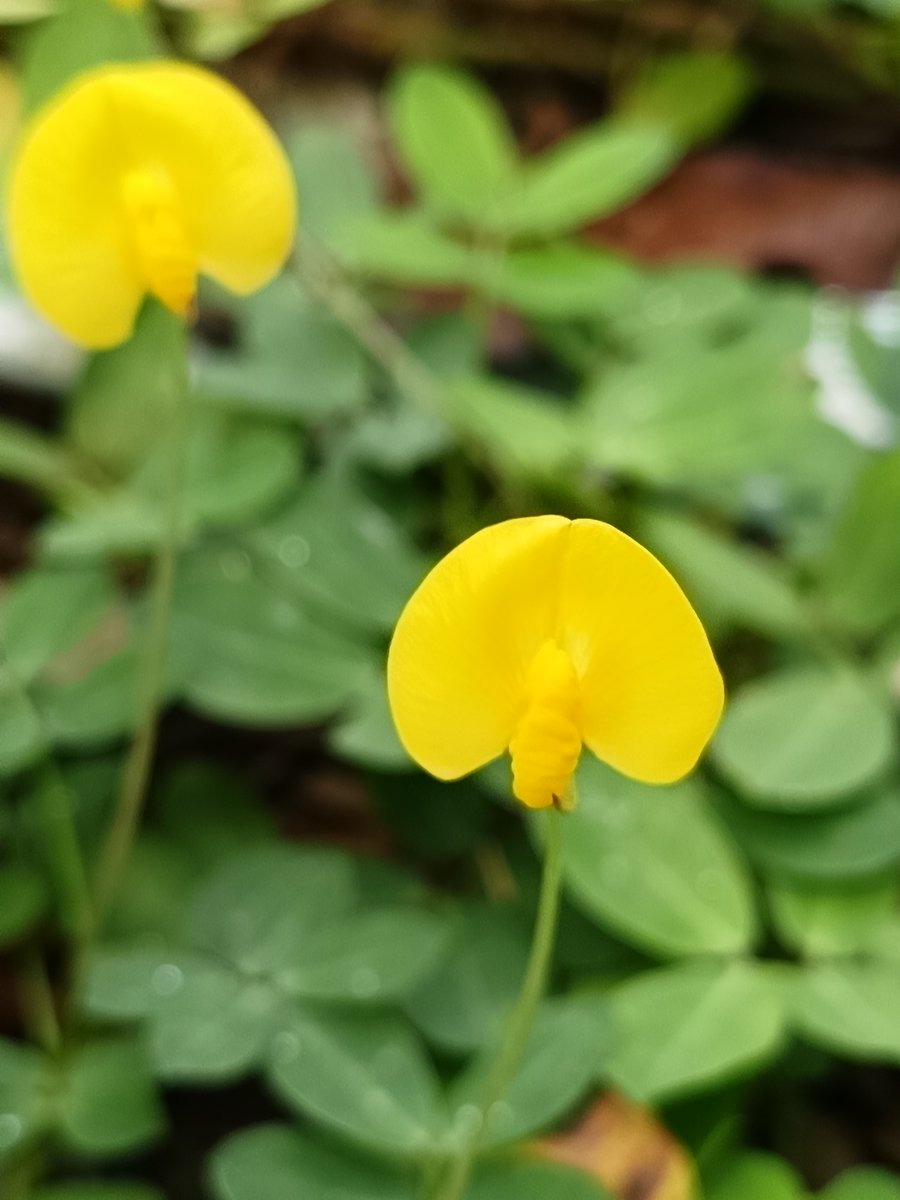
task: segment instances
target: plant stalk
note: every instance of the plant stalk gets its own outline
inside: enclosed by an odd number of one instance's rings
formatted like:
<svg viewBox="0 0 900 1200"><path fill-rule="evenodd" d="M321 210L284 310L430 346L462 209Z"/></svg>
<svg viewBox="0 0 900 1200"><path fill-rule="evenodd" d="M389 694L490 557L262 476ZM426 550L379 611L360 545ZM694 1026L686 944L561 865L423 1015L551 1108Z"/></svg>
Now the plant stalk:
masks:
<svg viewBox="0 0 900 1200"><path fill-rule="evenodd" d="M99 932L115 896L130 857L147 794L164 697L171 611L183 503L188 417L189 390L187 362L187 332L185 328L178 362L174 364L170 419L168 476L161 537L153 567L146 640L140 666L138 723L125 761L116 808L99 859L96 877L94 905L94 937Z"/></svg>
<svg viewBox="0 0 900 1200"><path fill-rule="evenodd" d="M529 957L520 991L508 1018L496 1055L488 1070L479 1106L480 1120L477 1129L451 1162L434 1193L434 1200L462 1200L483 1138L495 1107L505 1095L518 1067L532 1031L539 1006L544 996L555 939L560 901L563 857L563 832L565 815L554 808L547 812L547 837L536 917Z"/></svg>

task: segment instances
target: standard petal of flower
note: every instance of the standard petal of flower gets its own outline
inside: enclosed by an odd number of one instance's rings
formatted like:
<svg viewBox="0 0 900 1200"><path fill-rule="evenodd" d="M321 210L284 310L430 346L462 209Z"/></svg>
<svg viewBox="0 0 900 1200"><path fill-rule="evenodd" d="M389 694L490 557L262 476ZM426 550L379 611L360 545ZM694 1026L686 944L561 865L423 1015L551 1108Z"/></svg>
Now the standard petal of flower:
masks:
<svg viewBox="0 0 900 1200"><path fill-rule="evenodd" d="M560 598L558 640L570 654L581 679L583 737L591 752L630 777L653 783L671 782L687 773L695 764L716 725L723 706L723 683L702 625L676 581L648 551L614 527L598 522L578 519L570 527Z"/></svg>
<svg viewBox="0 0 900 1200"><path fill-rule="evenodd" d="M24 139L11 179L8 201L8 238L14 265L23 289L33 305L75 341L94 348L114 345L129 335L144 289L135 271L119 201L119 181L123 166L117 143L110 137L108 97L104 89L68 91L41 113Z"/></svg>
<svg viewBox="0 0 900 1200"><path fill-rule="evenodd" d="M553 631L561 559L567 543L563 534L570 522L560 516L523 518L487 528L467 540L437 564L412 597L397 624L388 659L388 692L395 723L404 747L419 764L440 779L458 778L505 752L521 709L526 671L537 652Z"/></svg>
<svg viewBox="0 0 900 1200"><path fill-rule="evenodd" d="M184 208L188 234L197 251L199 270L236 292L247 293L267 282L283 265L294 237L296 200L289 164L273 132L252 105L233 86L204 70L189 65L168 62L140 64L115 78L128 143L139 161L162 162L172 177Z"/></svg>

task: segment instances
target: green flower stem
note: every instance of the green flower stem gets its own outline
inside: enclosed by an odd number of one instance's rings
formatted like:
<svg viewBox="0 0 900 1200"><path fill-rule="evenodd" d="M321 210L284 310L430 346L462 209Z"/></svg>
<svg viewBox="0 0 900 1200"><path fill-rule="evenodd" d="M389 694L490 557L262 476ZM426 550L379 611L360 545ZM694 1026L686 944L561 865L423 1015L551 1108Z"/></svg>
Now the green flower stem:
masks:
<svg viewBox="0 0 900 1200"><path fill-rule="evenodd" d="M94 912L95 922L94 935L99 931L114 899L129 859L146 797L157 739L159 722L164 696L170 621L176 562L180 531L186 462L189 389L187 371L187 334L184 330L172 377L169 449L169 467L161 538L154 564L149 604L148 627L140 671L138 723L125 763L115 812L99 860L96 875Z"/></svg>
<svg viewBox="0 0 900 1200"><path fill-rule="evenodd" d="M504 1097L518 1067L534 1025L537 1012L544 995L556 934L562 879L564 813L553 809L548 811L544 861L534 930L529 957L520 991L506 1024L496 1055L488 1070L480 1102L480 1122L477 1130L451 1162L434 1195L434 1200L463 1200L474 1163L494 1106Z"/></svg>

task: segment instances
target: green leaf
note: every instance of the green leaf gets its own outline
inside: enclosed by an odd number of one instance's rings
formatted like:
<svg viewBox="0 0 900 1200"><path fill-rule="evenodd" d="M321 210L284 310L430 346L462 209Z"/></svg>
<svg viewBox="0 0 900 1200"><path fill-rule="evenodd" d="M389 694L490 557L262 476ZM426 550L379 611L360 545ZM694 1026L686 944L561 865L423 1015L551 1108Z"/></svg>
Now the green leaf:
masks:
<svg viewBox="0 0 900 1200"><path fill-rule="evenodd" d="M40 1133L53 1120L48 1103L47 1076L45 1065L39 1053L31 1047L0 1038L0 1164L8 1156Z"/></svg>
<svg viewBox="0 0 900 1200"><path fill-rule="evenodd" d="M384 1003L401 999L433 972L446 954L453 927L445 916L418 908L396 906L391 908L372 908L346 917L324 922L316 929L310 929L301 949L275 976L284 990L303 998L317 1001Z"/></svg>
<svg viewBox="0 0 900 1200"><path fill-rule="evenodd" d="M698 520L658 508L647 508L638 515L637 535L676 576L707 625L734 625L781 637L795 637L808 632L810 623L800 599L780 561L713 530Z"/></svg>
<svg viewBox="0 0 900 1200"><path fill-rule="evenodd" d="M483 376L474 376L453 382L447 393L449 418L462 436L474 439L499 466L509 473L543 476L552 475L569 467L578 456L578 438L570 410L557 398L532 388Z"/></svg>
<svg viewBox="0 0 900 1200"><path fill-rule="evenodd" d="M190 856L194 865L215 865L227 858L245 853L255 845L264 845L274 839L275 827L272 818L257 796L228 768L212 761L190 760L178 763L166 776L159 795L158 809L166 830Z"/></svg>
<svg viewBox="0 0 900 1200"><path fill-rule="evenodd" d="M416 209L401 211L380 211L357 218L343 226L335 243L336 252L347 268L360 274L408 286L443 287L468 286L479 277L478 261L471 248L433 226L427 215Z"/></svg>
<svg viewBox="0 0 900 1200"><path fill-rule="evenodd" d="M413 1181L376 1162L356 1158L344 1148L334 1149L287 1126L271 1124L257 1126L238 1132L217 1147L210 1162L209 1179L215 1200L346 1200L351 1196L356 1200L414 1200L416 1189Z"/></svg>
<svg viewBox="0 0 900 1200"><path fill-rule="evenodd" d="M729 1163L725 1169L718 1173L708 1192L708 1200L805 1200L806 1192L798 1175L787 1163L773 1155L758 1153L742 1155Z"/></svg>
<svg viewBox="0 0 900 1200"><path fill-rule="evenodd" d="M91 354L69 402L65 436L75 450L115 479L125 479L164 440L173 405L183 403L179 373L185 337L183 323L159 303L149 300L141 309L133 335L116 348Z"/></svg>
<svg viewBox="0 0 900 1200"><path fill-rule="evenodd" d="M106 570L89 567L59 570L38 567L17 576L4 600L0 638L7 660L21 683L27 683L56 658L90 632L116 597Z"/></svg>
<svg viewBox="0 0 900 1200"><path fill-rule="evenodd" d="M396 474L410 471L448 451L454 445L452 431L445 420L386 379L385 383L389 389L386 406L372 410L358 422L350 434L349 441L354 454L381 471ZM481 339L477 325L463 311L424 318L405 336L409 348L439 380L449 380L472 374L481 358Z"/></svg>
<svg viewBox="0 0 900 1200"><path fill-rule="evenodd" d="M151 498L127 487L120 488L91 498L90 502L62 515L51 517L40 528L38 538L40 553L47 562L67 565L72 562L110 557L147 554L159 543L162 533L162 511Z"/></svg>
<svg viewBox="0 0 900 1200"><path fill-rule="evenodd" d="M752 963L738 961L729 963L700 962L663 968L634 977L611 991L614 1040L611 1056L605 1067L610 1079L637 1101L650 1102L690 1094L750 1073L776 1054L784 1037L785 1013L778 981L764 969Z"/></svg>
<svg viewBox="0 0 900 1200"><path fill-rule="evenodd" d="M792 1016L797 1030L802 1036L834 1053L867 1061L900 1063L900 975L894 963L869 963L845 961L807 966L799 975L791 992Z"/></svg>
<svg viewBox="0 0 900 1200"><path fill-rule="evenodd" d="M401 775L374 775L369 783L379 812L399 846L422 858L440 861L471 853L492 820L492 807L484 792L469 779L451 782L439 781L418 772Z"/></svg>
<svg viewBox="0 0 900 1200"><path fill-rule="evenodd" d="M388 706L384 676L381 671L372 673L370 684L328 733L328 744L334 754L353 763L381 771L400 771L411 768L413 764L398 738Z"/></svg>
<svg viewBox="0 0 900 1200"><path fill-rule="evenodd" d="M49 896L46 882L42 874L30 867L14 863L0 863L0 946L5 946L18 941L35 925L47 909Z"/></svg>
<svg viewBox="0 0 900 1200"><path fill-rule="evenodd" d="M900 613L900 546L883 514L900 511L900 450L890 454L874 457L860 475L853 493L840 519L824 561L821 581L822 597L834 620L861 634L873 633Z"/></svg>
<svg viewBox="0 0 900 1200"><path fill-rule="evenodd" d="M296 436L282 426L206 413L194 425L188 447L185 508L196 522L204 526L243 524L266 513L297 483L299 462ZM160 469L157 477L160 496L165 493L167 471Z"/></svg>
<svg viewBox="0 0 900 1200"><path fill-rule="evenodd" d="M166 992L174 981L180 982L183 973L181 967L173 965L173 970L166 970L167 950L162 939L153 938L135 942L113 943L99 946L92 954L80 1002L88 1013L108 1021L132 1021L144 1018L152 1011L159 993L157 984Z"/></svg>
<svg viewBox="0 0 900 1200"><path fill-rule="evenodd" d="M755 935L756 919L748 879L739 859L710 809L697 779L666 788L638 784L585 755L579 771L577 808L567 817L564 847L565 881L573 899L589 914L636 944L662 954L733 953L749 947Z"/></svg>
<svg viewBox="0 0 900 1200"><path fill-rule="evenodd" d="M762 807L799 810L825 807L876 780L887 768L897 752L894 721L888 700L850 669L801 668L768 675L742 689L729 705L711 748L718 769L754 803Z"/></svg>
<svg viewBox="0 0 900 1200"><path fill-rule="evenodd" d="M378 202L377 188L371 170L354 142L343 129L335 125L305 125L287 135L285 148L294 171L301 197L304 231L328 243L349 220L374 210Z"/></svg>
<svg viewBox="0 0 900 1200"><path fill-rule="evenodd" d="M851 806L824 812L805 814L765 812L752 809L741 803L720 797L719 808L745 853L760 867L791 878L813 880L852 879L884 870L900 861L900 794L887 788Z"/></svg>
<svg viewBox="0 0 900 1200"><path fill-rule="evenodd" d="M279 998L265 981L239 977L231 968L191 955L178 955L156 967L152 977L154 993L149 1033L149 1051L156 1074L168 1083L209 1084L237 1079L262 1059L274 1030Z"/></svg>
<svg viewBox="0 0 900 1200"><path fill-rule="evenodd" d="M0 665L0 776L11 775L34 764L48 748L46 732L33 703L20 687Z"/></svg>
<svg viewBox="0 0 900 1200"><path fill-rule="evenodd" d="M355 899L355 883L352 867L346 856L334 851L277 846L250 852L245 856L225 863L196 893L186 916L187 935L193 946L238 967L244 973L251 976L281 969L302 951L306 938L326 922L349 910Z"/></svg>
<svg viewBox="0 0 900 1200"><path fill-rule="evenodd" d="M110 742L132 730L136 723L138 702L139 654L136 644L129 644L93 666L82 676L71 681L42 683L35 690L35 700L47 729L57 743L79 747Z"/></svg>
<svg viewBox="0 0 900 1200"><path fill-rule="evenodd" d="M82 1003L89 1013L106 1021L147 1020L147 1048L156 1075L168 1082L206 1085L237 1079L261 1060L276 1027L280 997L265 980L244 977L226 964L180 950L173 953L157 942L141 942L101 947L94 956Z"/></svg>
<svg viewBox="0 0 900 1200"><path fill-rule="evenodd" d="M876 880L870 881L827 883L803 883L771 882L768 891L769 904L779 935L788 946L814 958L876 954L892 923L900 893L894 880Z"/></svg>
<svg viewBox="0 0 900 1200"><path fill-rule="evenodd" d="M265 414L297 421L320 421L358 409L365 402L365 366L360 347L321 305L304 290L294 275L284 274L260 291L239 301L227 294L215 293L223 308L232 313L238 327L238 345L232 350L207 349L196 358L196 388L202 396L222 407L249 414Z"/></svg>
<svg viewBox="0 0 900 1200"><path fill-rule="evenodd" d="M388 114L391 131L409 174L428 202L441 214L480 223L511 187L516 177L518 158L515 142L504 116L491 94L470 76L448 67L416 66L400 71L393 79L388 96Z"/></svg>
<svg viewBox="0 0 900 1200"><path fill-rule="evenodd" d="M610 1026L607 1009L602 1001L578 996L547 1001L540 1011L515 1073L502 1099L491 1109L483 1136L485 1147L512 1143L548 1128L576 1106L598 1076L598 1062L609 1048ZM464 1141L478 1128L478 1108L496 1048L490 1043L480 1058L475 1060L453 1084L448 1099L459 1133Z"/></svg>
<svg viewBox="0 0 900 1200"><path fill-rule="evenodd" d="M156 1188L143 1183L120 1180L82 1180L77 1182L53 1184L39 1189L34 1195L34 1200L165 1200L163 1194Z"/></svg>
<svg viewBox="0 0 900 1200"><path fill-rule="evenodd" d="M0 21L4 24L19 24L47 17L53 14L56 10L56 5L53 0L4 0L0 10Z"/></svg>
<svg viewBox="0 0 900 1200"><path fill-rule="evenodd" d="M668 134L659 130L608 120L578 132L525 164L520 181L497 213L496 226L513 237L547 237L570 232L590 221L610 214L636 198L661 178L674 164L678 155L677 147Z"/></svg>
<svg viewBox="0 0 900 1200"><path fill-rule="evenodd" d="M348 441L355 459L391 475L403 475L445 454L452 444L453 438L449 426L436 414L407 402L394 406L371 410L355 424L349 435Z"/></svg>
<svg viewBox="0 0 900 1200"><path fill-rule="evenodd" d="M846 343L841 347L849 350L854 366L861 376L866 386L883 406L895 414L900 414L900 388L897 368L900 349L895 341L881 338L868 324L864 307L862 311L841 312L841 318L846 321ZM888 305L894 301L885 297ZM836 334L837 341L841 334Z"/></svg>
<svg viewBox="0 0 900 1200"><path fill-rule="evenodd" d="M56 441L17 421L0 418L0 475L43 491L60 503L69 504L83 502L94 495L93 489L86 483L83 465Z"/></svg>
<svg viewBox="0 0 900 1200"><path fill-rule="evenodd" d="M582 1171L555 1164L527 1160L505 1162L487 1167L476 1173L466 1193L466 1200L611 1200L611 1195L594 1180Z"/></svg>
<svg viewBox="0 0 900 1200"><path fill-rule="evenodd" d="M495 1044L520 987L528 956L529 939L527 925L520 912L506 907L470 901L462 906L453 947L441 966L408 1000L406 1009L418 1027L431 1042L451 1053L464 1054Z"/></svg>
<svg viewBox="0 0 900 1200"><path fill-rule="evenodd" d="M336 471L316 477L302 491L297 500L281 511L275 519L253 533L251 545L263 558L272 578L288 592L316 606L315 610L356 630L382 632L391 630L411 591L420 581L428 564L389 513L366 496L355 477L349 472Z"/></svg>
<svg viewBox="0 0 900 1200"><path fill-rule="evenodd" d="M310 721L331 715L363 687L371 672L371 654L330 629L313 616L297 595L288 594L268 574L268 563L256 564L247 551L237 549L209 550L193 554L181 562L176 578L172 625L171 663L187 699L200 710L218 718L249 724ZM296 542L288 542L285 555L295 548L305 554L306 540L298 533ZM286 532L277 543L284 548Z"/></svg>
<svg viewBox="0 0 900 1200"><path fill-rule="evenodd" d="M748 67L733 55L697 51L668 56L647 62L619 99L615 109L619 116L631 121L665 129L687 146L707 140L725 127L747 99L752 87L752 78Z"/></svg>
<svg viewBox="0 0 900 1200"><path fill-rule="evenodd" d="M777 330L780 339L785 333L785 324L791 335L789 345L800 349L808 330L808 318L795 330L796 320L785 322L782 294L770 285L758 285L747 275L726 267L704 264L659 265L641 277L639 286L628 295L625 303L609 316L615 333L630 348L635 348L644 355L655 357L680 349L681 353L735 344L762 325L769 306L778 308ZM775 305L776 299L782 300L782 305Z"/></svg>
<svg viewBox="0 0 900 1200"><path fill-rule="evenodd" d="M860 1167L845 1171L819 1194L818 1200L900 1200L900 1181L894 1173L873 1167Z"/></svg>
<svg viewBox="0 0 900 1200"><path fill-rule="evenodd" d="M222 11L208 12L200 8L185 11L182 31L184 49L198 59L216 61L227 59L261 39L267 32L269 26L265 19L230 14ZM262 4L254 11L262 13Z"/></svg>
<svg viewBox="0 0 900 1200"><path fill-rule="evenodd" d="M422 1157L435 1147L437 1135L447 1126L435 1071L407 1025L395 1017L330 1015L299 1011L275 1039L268 1076L278 1095L293 1108L374 1153L399 1157Z"/></svg>
<svg viewBox="0 0 900 1200"><path fill-rule="evenodd" d="M170 840L146 828L134 849L124 876L114 908L107 920L105 932L112 937L151 937L164 944L180 930L188 897L197 881L197 871L192 859Z"/></svg>
<svg viewBox="0 0 900 1200"><path fill-rule="evenodd" d="M193 415L188 435L183 504L182 539L189 543L200 529L243 524L270 511L297 481L299 463L295 435L281 426L202 409ZM120 554L142 554L155 549L164 533L165 502L171 470L169 445L161 445L149 453L126 484L68 515L55 518L42 530L41 543L47 558L65 560Z"/></svg>
<svg viewBox="0 0 900 1200"><path fill-rule="evenodd" d="M628 261L608 251L600 251L576 242L560 242L552 245L514 250L503 255L493 270L486 262L483 275L484 286L496 302L505 305L526 316L553 320L598 317L615 310L639 285L639 274Z"/></svg>
<svg viewBox="0 0 900 1200"><path fill-rule="evenodd" d="M143 10L127 11L100 0L79 0L78 4L62 4L53 16L29 31L21 61L21 72L24 106L29 113L45 102L75 75L89 68L112 62L133 61L152 57L160 53L147 12Z"/></svg>
<svg viewBox="0 0 900 1200"><path fill-rule="evenodd" d="M164 1124L162 1108L157 1098L141 1044L132 1038L96 1040L80 1048L66 1063L64 1085L59 1101L59 1117L62 1134L70 1147L83 1155L105 1157L133 1151L152 1142L161 1134Z"/></svg>
<svg viewBox="0 0 900 1200"><path fill-rule="evenodd" d="M753 476L783 475L818 420L813 410L811 387L785 349L744 343L692 349L679 337L655 353L603 368L585 392L584 448L598 466L660 485L677 486L695 494L721 494L740 510L744 505L741 490Z"/></svg>

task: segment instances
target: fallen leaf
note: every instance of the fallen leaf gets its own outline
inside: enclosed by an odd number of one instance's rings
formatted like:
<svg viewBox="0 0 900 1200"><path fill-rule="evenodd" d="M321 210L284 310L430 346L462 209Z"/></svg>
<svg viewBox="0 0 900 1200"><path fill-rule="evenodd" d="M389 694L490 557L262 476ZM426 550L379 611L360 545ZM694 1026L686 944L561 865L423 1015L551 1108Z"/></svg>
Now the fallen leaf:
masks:
<svg viewBox="0 0 900 1200"><path fill-rule="evenodd" d="M596 1179L619 1200L696 1200L694 1168L685 1151L669 1132L645 1109L614 1093L607 1093L598 1098L572 1128L536 1144L534 1148L537 1155L585 1171Z"/></svg>

